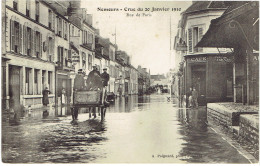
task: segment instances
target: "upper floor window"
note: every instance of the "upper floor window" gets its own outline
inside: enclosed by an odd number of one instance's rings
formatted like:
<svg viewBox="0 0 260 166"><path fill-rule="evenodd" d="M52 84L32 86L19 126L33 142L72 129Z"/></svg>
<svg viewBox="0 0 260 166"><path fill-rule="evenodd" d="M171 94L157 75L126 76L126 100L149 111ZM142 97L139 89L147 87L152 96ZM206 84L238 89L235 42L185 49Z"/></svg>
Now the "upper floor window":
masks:
<svg viewBox="0 0 260 166"><path fill-rule="evenodd" d="M58 46L58 61L61 67L62 66L64 65L64 60L63 62L64 56L63 51L64 51L63 47Z"/></svg>
<svg viewBox="0 0 260 166"><path fill-rule="evenodd" d="M35 18L36 22L39 22L40 9L39 6L39 1L36 1L36 5L35 3L36 7L36 12L35 15L36 13Z"/></svg>
<svg viewBox="0 0 260 166"><path fill-rule="evenodd" d="M62 36L62 19L58 17L57 20L57 28L58 34L61 38Z"/></svg>
<svg viewBox="0 0 260 166"><path fill-rule="evenodd" d="M30 17L30 3L31 5L30 0L26 0L26 16L29 17Z"/></svg>
<svg viewBox="0 0 260 166"><path fill-rule="evenodd" d="M50 9L48 12L48 26L51 30L52 28L52 20L53 16L52 15L52 11Z"/></svg>
<svg viewBox="0 0 260 166"><path fill-rule="evenodd" d="M52 37L48 37L48 44L47 42L48 47L47 51L48 57L48 61L54 61L54 39Z"/></svg>
<svg viewBox="0 0 260 166"><path fill-rule="evenodd" d="M27 28L26 32L27 30L26 38L27 36L27 41L28 43L26 49L26 54L30 56L32 56L32 50L33 44L32 40L33 42L32 38L33 40L32 36L33 34L32 33L32 29L28 27Z"/></svg>
<svg viewBox="0 0 260 166"><path fill-rule="evenodd" d="M191 27L193 28L189 28L188 31L188 51L191 53L202 52L203 50L203 49L199 47L195 47L200 40L202 39L203 35L203 28L201 27Z"/></svg>
<svg viewBox="0 0 260 166"><path fill-rule="evenodd" d="M92 44L93 42L93 34L91 33L88 34L88 39L87 43Z"/></svg>
<svg viewBox="0 0 260 166"><path fill-rule="evenodd" d="M42 42L42 36L40 32L36 31L35 36L35 51L36 57L40 58L42 54L41 50L42 46L41 44Z"/></svg>
<svg viewBox="0 0 260 166"><path fill-rule="evenodd" d="M68 34L68 26L66 21L64 24L64 39L68 40L67 39L68 37L67 32Z"/></svg>
<svg viewBox="0 0 260 166"><path fill-rule="evenodd" d="M17 11L18 9L18 0L14 0L13 3L13 9Z"/></svg>
<svg viewBox="0 0 260 166"><path fill-rule="evenodd" d="M11 50L15 52L16 53L21 53L22 51L22 28L21 24L18 23L18 22L11 20L10 21L10 32L11 32L10 36L10 40Z"/></svg>

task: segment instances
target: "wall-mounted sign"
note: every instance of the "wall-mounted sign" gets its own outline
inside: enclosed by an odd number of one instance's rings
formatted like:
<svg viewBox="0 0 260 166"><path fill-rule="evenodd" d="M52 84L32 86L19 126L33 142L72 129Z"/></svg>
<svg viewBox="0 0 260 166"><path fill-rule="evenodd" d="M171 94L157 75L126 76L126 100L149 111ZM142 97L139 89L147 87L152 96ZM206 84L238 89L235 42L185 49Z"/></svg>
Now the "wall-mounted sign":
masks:
<svg viewBox="0 0 260 166"><path fill-rule="evenodd" d="M75 63L80 62L80 56L74 51L72 51L72 62Z"/></svg>
<svg viewBox="0 0 260 166"><path fill-rule="evenodd" d="M191 57L193 58L188 58L188 62L206 62L207 61L207 57Z"/></svg>
<svg viewBox="0 0 260 166"><path fill-rule="evenodd" d="M230 57L222 56L218 56L214 59L216 59L216 61L221 62L232 62L232 59Z"/></svg>

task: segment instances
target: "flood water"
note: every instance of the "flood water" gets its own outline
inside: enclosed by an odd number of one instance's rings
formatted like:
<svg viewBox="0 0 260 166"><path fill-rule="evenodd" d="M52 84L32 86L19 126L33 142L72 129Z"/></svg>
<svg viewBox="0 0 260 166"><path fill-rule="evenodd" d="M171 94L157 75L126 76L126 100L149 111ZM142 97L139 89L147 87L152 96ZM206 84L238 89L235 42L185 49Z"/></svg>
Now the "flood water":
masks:
<svg viewBox="0 0 260 166"><path fill-rule="evenodd" d="M126 98L117 98L115 102L107 109L106 116L102 122L99 116L95 119L89 119L89 114L84 111L79 115L78 123L71 123L71 117L68 110L61 110L57 112L50 110L47 116L42 115L42 110L34 111L30 116L27 112L19 118L19 121L9 122L3 121L2 130L2 161L6 163L249 163L240 153L231 146L207 125L207 118L205 108L195 109L179 109L174 101L175 100L167 101L167 95L151 95L142 97L134 96L130 96Z"/></svg>

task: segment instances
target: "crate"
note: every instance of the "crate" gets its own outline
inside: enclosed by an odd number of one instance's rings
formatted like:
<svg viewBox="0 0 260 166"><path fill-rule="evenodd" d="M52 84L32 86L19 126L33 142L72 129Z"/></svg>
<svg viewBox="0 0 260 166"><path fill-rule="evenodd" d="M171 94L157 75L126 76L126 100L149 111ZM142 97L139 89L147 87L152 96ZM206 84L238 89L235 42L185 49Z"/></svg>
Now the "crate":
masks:
<svg viewBox="0 0 260 166"><path fill-rule="evenodd" d="M102 91L78 91L74 92L74 105L97 105L101 104Z"/></svg>

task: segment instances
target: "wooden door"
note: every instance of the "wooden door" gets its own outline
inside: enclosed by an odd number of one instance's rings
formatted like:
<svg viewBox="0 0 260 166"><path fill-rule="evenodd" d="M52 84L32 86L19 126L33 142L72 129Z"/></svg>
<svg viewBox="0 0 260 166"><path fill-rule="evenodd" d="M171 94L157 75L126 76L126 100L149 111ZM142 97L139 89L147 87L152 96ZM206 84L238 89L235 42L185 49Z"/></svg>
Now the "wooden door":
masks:
<svg viewBox="0 0 260 166"><path fill-rule="evenodd" d="M9 84L10 100L10 108L17 109L15 108L19 108L20 104L20 68L15 66L10 66L9 69L9 80L10 78Z"/></svg>

